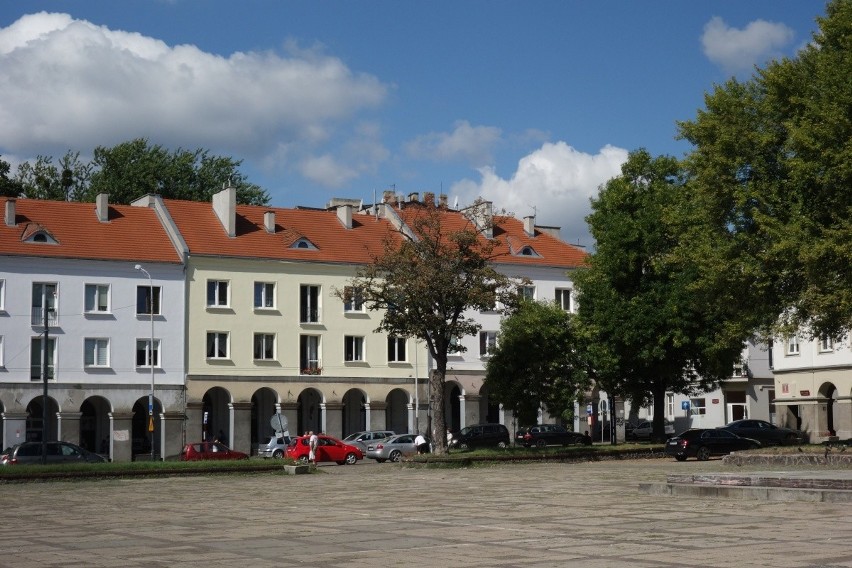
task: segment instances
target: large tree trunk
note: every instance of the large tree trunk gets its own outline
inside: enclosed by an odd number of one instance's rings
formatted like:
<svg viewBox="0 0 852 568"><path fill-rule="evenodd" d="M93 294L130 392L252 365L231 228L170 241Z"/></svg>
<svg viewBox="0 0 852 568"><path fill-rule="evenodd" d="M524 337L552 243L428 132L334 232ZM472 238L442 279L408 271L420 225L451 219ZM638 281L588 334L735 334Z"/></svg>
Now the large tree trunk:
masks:
<svg viewBox="0 0 852 568"><path fill-rule="evenodd" d="M667 438L665 431L665 409L666 385L660 381L652 388L653 400L653 408L654 412L653 416L651 441L658 442L665 442Z"/></svg>
<svg viewBox="0 0 852 568"><path fill-rule="evenodd" d="M432 417L430 434L434 453L445 456L448 452L446 437L446 422L444 412L444 390L446 370L446 359L442 362L436 359L436 368L430 372L430 398L429 402Z"/></svg>

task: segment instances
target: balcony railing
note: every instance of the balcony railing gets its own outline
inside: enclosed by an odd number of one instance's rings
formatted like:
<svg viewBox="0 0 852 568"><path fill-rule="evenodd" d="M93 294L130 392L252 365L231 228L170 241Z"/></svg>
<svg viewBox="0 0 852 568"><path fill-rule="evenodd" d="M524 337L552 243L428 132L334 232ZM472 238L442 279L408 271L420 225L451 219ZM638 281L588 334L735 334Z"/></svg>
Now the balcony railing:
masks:
<svg viewBox="0 0 852 568"><path fill-rule="evenodd" d="M40 326L44 324L45 314L45 309L41 307L33 307L31 310L31 325ZM47 308L47 317L48 327L58 326L58 315L55 309L51 308Z"/></svg>

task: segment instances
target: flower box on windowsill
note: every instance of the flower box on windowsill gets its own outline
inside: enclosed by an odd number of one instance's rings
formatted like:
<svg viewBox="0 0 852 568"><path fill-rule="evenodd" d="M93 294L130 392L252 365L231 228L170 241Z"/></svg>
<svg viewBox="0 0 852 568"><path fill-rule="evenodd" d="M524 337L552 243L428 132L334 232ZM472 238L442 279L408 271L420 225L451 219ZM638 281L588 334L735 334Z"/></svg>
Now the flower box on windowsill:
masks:
<svg viewBox="0 0 852 568"><path fill-rule="evenodd" d="M301 370L301 374L304 375L321 375L322 373L322 368L307 368Z"/></svg>

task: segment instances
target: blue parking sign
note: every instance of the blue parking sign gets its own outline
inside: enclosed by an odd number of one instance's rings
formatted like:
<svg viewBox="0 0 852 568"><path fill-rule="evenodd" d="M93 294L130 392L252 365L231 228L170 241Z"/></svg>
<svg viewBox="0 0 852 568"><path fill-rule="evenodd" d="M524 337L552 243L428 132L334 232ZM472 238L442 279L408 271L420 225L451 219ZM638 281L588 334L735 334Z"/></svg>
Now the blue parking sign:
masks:
<svg viewBox="0 0 852 568"><path fill-rule="evenodd" d="M688 401L682 401L682 402L681 406L682 410L687 411L690 409L690 402Z"/></svg>

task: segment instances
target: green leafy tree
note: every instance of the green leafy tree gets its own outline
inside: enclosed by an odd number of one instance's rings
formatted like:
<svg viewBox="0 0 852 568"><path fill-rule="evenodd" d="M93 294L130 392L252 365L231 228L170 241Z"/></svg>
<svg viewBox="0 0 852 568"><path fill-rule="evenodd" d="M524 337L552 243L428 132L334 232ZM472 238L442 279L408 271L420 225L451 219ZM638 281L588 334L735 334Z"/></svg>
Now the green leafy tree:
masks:
<svg viewBox="0 0 852 568"><path fill-rule="evenodd" d="M92 166L80 160L78 152L73 152L69 150L55 165L52 157L39 155L33 163L25 162L18 167L17 180L22 188L22 192L27 198L69 201L81 201L90 182Z"/></svg>
<svg viewBox="0 0 852 568"><path fill-rule="evenodd" d="M93 164L94 170L85 200L92 201L98 193L109 193L113 202L128 203L141 196L149 193L158 194L165 198L199 201L207 201L229 181L237 189L237 202L242 204L265 205L270 201L267 192L256 185L247 182L244 176L238 171L241 161L226 157L213 156L206 150L200 149L193 151L178 149L172 152L159 145L150 145L146 139L136 139L110 148L98 147L94 150Z"/></svg>
<svg viewBox="0 0 852 568"><path fill-rule="evenodd" d="M840 337L852 328L852 203L852 80L852 0L836 0L829 3L812 42L792 58L771 63L743 83L732 79L705 96L705 106L694 119L680 124L681 135L696 146L685 161L690 174L691 204L681 210L684 231L680 257L700 267L704 292L739 307L742 316L738 327L757 329L771 335L802 327L815 335Z"/></svg>
<svg viewBox="0 0 852 568"><path fill-rule="evenodd" d="M449 216L456 215L431 204L422 204L408 222L409 232L404 226L387 238L382 251L349 282L349 294L354 288L362 293L366 307L371 310L383 310L382 320L376 331L399 337L415 338L424 342L432 356L435 366L430 372L431 435L436 453L446 453L444 402L444 390L448 354L458 338L477 334L481 325L465 314L466 310L491 310L499 301L510 307L517 298L515 287L510 279L496 271L491 263L495 242L482 236L486 224L469 221L462 226L450 222ZM477 203L469 218L477 218L476 210L485 206ZM344 297L347 291L338 291L336 295Z"/></svg>
<svg viewBox="0 0 852 568"><path fill-rule="evenodd" d="M18 197L23 191L21 184L16 180L9 177L11 167L9 163L4 160L0 159L0 196L11 197Z"/></svg>
<svg viewBox="0 0 852 568"><path fill-rule="evenodd" d="M574 403L590 384L585 347L572 315L553 302L522 301L516 310L501 322L500 341L490 354L486 369L485 385L491 397L515 413L521 424L536 424L540 407L545 407L553 415L566 418L572 415Z"/></svg>
<svg viewBox="0 0 852 568"><path fill-rule="evenodd" d="M609 181L592 202L592 212L587 218L597 249L589 258L589 267L576 275L580 324L587 339L596 382L607 392L628 398L638 405L654 401L654 436L664 438L664 401L667 392L690 393L711 388L728 375L741 355L743 339L729 332L728 323L735 315L727 306L695 292L694 285L701 275L693 265L679 261L673 253L679 242L679 222L677 214L681 200L689 201L679 161L667 156L652 158L644 149L630 154L620 176Z"/></svg>

